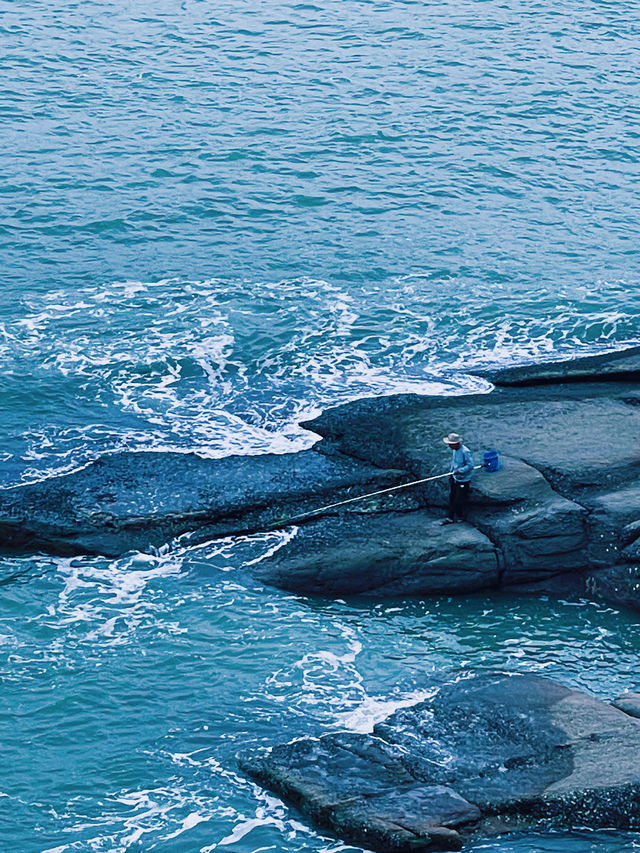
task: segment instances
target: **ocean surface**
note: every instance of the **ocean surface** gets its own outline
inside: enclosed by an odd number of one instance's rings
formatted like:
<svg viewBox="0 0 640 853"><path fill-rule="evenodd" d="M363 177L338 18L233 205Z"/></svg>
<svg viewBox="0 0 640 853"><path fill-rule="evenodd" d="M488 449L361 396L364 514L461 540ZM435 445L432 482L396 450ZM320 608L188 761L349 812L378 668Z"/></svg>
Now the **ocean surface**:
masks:
<svg viewBox="0 0 640 853"><path fill-rule="evenodd" d="M132 0L0 0L0 487L70 471L102 453L125 448L176 449L213 457L299 450L314 444L298 420L340 401L401 391L452 395L491 387L468 373L475 366L611 348L640 339L640 8L637 3L492 0L320 0L316 2ZM640 624L632 615L589 602L491 596L454 599L336 602L293 596L257 585L246 566L278 542L276 533L151 555L130 554L120 559L0 559L0 853L160 851L164 853L355 851L311 830L298 814L238 774L234 755L251 746L343 728L365 731L396 707L424 696L432 674L443 669L485 667L542 672L607 698L638 683ZM499 853L620 853L640 849L640 835L611 831L515 836L469 847Z"/></svg>

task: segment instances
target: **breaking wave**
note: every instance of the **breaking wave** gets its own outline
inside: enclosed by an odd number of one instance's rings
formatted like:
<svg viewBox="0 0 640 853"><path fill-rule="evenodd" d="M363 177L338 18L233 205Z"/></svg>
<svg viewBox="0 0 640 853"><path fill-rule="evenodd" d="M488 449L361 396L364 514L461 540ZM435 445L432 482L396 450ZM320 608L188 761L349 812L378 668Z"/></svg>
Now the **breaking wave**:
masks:
<svg viewBox="0 0 640 853"><path fill-rule="evenodd" d="M511 286L473 284L462 280L416 273L396 278L390 283L345 289L325 281L303 278L276 282L229 283L220 280L128 282L49 292L36 301L25 300L24 314L2 324L2 354L9 371L9 392L20 396L26 368L30 372L32 406L47 424L19 433L22 479L72 468L99 452L125 448L192 450L206 456L289 452L309 447L316 439L298 424L324 408L365 396L408 393L444 395L487 391L490 385L469 373L478 365L545 358L623 344L639 335L637 311L623 284L601 282L577 292L522 294L516 304Z"/></svg>

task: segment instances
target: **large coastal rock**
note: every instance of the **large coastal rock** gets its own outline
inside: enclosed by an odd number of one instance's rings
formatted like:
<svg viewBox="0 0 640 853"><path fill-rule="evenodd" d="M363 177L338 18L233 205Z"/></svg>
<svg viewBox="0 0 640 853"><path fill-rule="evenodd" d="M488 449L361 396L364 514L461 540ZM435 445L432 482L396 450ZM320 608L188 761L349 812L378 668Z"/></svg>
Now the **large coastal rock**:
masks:
<svg viewBox="0 0 640 853"><path fill-rule="evenodd" d="M45 552L63 555L88 553L116 556L130 550L145 550L160 546L189 531L192 542L262 529L319 505L402 482L405 472L386 470L345 456L331 457L308 451L303 453L206 459L194 454L141 452L124 452L103 456L82 469L66 475L0 491L0 550L15 552ZM416 508L415 498L407 494L396 499L396 506Z"/></svg>
<svg viewBox="0 0 640 853"><path fill-rule="evenodd" d="M496 548L485 535L471 525L464 524L442 527L439 521L422 512L400 513L375 514L365 520L360 517L330 518L302 526L287 548L282 549L256 565L253 572L262 580L302 593L317 589L330 596L359 595L395 595L424 593L425 589L438 594L469 592L498 585L498 563Z"/></svg>
<svg viewBox="0 0 640 853"><path fill-rule="evenodd" d="M549 368L544 368L544 381L536 381L533 368L523 369L527 380L518 385L515 370L509 372L508 384L489 393L444 398L401 395L383 400L364 400L329 410L306 425L324 438L319 451L337 452L378 465L385 464L407 471L410 478L423 478L441 471L448 464L448 452L441 437L453 430L462 433L467 444L481 456L482 448L499 448L504 467L498 473L478 472L474 478L468 522L493 542L498 562L498 585L511 586L545 580L567 572L583 574L583 589L597 589L615 601L612 584L594 583L598 571L637 563L640 556L640 396L637 380L640 360L635 347L628 359L616 358L616 381L581 377L579 370L569 382L549 381ZM292 549L272 555L271 562L278 584L286 585L287 566L294 589L296 572L308 566L303 556ZM439 480L420 488L421 498L431 514L439 506L443 515L447 500L447 483ZM342 564L348 572L351 555L346 542ZM423 571L423 592L438 591L429 586L429 573ZM269 580L269 561L260 565L261 578ZM634 597L626 595L624 603L629 604Z"/></svg>
<svg viewBox="0 0 640 853"><path fill-rule="evenodd" d="M78 472L0 491L0 549L8 552L43 551L59 554L99 553L114 557L128 550L157 548L186 533L192 542L295 524L295 534L284 547L251 566L261 581L299 592L324 595L381 595L467 592L483 588L545 584L570 572L577 590L640 608L638 581L640 564L640 346L623 351L565 361L483 372L496 384L490 393L445 397L405 395L356 401L327 411L305 426L323 438L312 450L294 454L204 459L192 453L120 453L102 457ZM498 448L504 464L499 472L476 471L467 522L450 529L439 527L447 502L447 479L335 507L337 502L446 471L451 457L441 438L452 430L461 432L480 462L484 448Z"/></svg>
<svg viewBox="0 0 640 853"><path fill-rule="evenodd" d="M367 734L345 732L298 740L239 758L243 771L296 807L322 831L328 831L346 841L381 853L438 850L459 850L469 839L532 826L562 828L578 827L640 829L640 722L617 708L555 682L534 676L487 673L455 678L439 688L432 699L398 711Z"/></svg>

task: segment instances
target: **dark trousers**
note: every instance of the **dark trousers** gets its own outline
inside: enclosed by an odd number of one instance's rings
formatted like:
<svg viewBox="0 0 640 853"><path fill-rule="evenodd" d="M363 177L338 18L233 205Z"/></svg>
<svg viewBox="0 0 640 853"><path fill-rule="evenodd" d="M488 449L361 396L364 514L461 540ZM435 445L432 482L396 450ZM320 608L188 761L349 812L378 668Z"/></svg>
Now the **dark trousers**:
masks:
<svg viewBox="0 0 640 853"><path fill-rule="evenodd" d="M453 520L457 518L461 519L465 519L470 486L470 482L457 482L452 475L449 480L450 484L449 506L448 517Z"/></svg>

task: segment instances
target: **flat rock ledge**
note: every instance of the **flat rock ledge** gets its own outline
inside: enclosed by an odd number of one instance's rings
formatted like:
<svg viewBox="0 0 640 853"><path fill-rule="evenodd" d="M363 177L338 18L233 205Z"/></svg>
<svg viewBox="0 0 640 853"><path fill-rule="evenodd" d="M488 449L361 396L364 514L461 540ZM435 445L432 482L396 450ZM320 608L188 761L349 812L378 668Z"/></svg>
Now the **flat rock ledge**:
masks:
<svg viewBox="0 0 640 853"><path fill-rule="evenodd" d="M640 829L640 721L610 705L548 679L529 675L490 672L457 676L441 685L432 699L398 711L375 727L371 734L333 733L317 738L305 738L239 757L242 771L296 808L321 831L379 853L408 853L420 850L459 850L468 841L515 830L574 827Z"/></svg>
<svg viewBox="0 0 640 853"><path fill-rule="evenodd" d="M302 453L205 459L192 453L124 452L104 456L73 473L0 491L0 550L11 553L98 554L115 557L132 550L149 551L185 536L193 544L215 538L289 527L295 534L250 567L258 580L298 593L337 597L449 594L504 587L553 590L561 580L576 593L596 596L640 610L640 346L619 351L559 362L483 372L496 386L488 393L445 397L402 395L358 401L329 410L305 425L323 439ZM441 437L455 429L481 462L483 449L498 448L503 465L497 473L475 472L467 521L449 528L440 526L447 502L447 479L307 515L319 507L446 471L450 457Z"/></svg>

